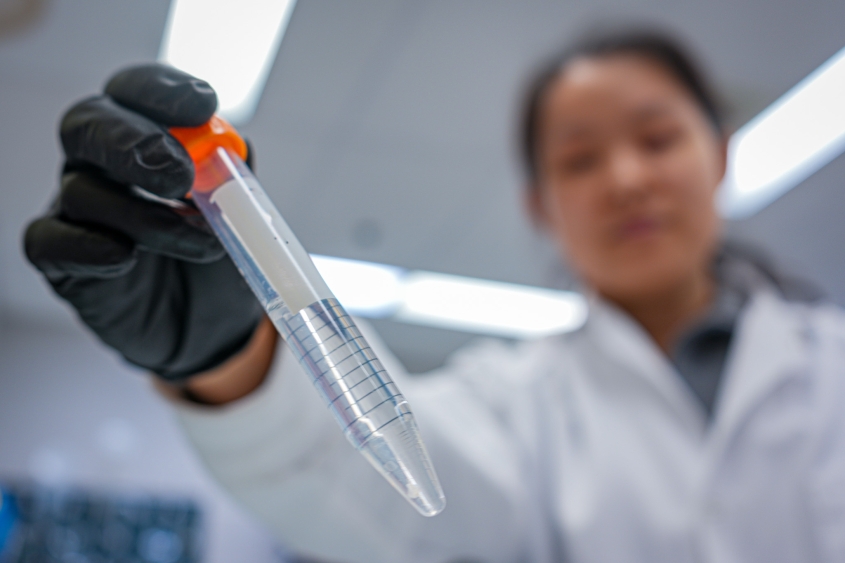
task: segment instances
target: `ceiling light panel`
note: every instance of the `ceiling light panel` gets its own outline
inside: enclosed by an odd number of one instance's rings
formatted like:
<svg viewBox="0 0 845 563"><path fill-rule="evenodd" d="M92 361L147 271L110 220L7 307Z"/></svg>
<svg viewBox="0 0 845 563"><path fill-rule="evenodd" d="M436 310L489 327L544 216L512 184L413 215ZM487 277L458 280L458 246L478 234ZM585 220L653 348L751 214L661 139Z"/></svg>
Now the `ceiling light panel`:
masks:
<svg viewBox="0 0 845 563"><path fill-rule="evenodd" d="M312 255L315 265L345 309L354 315L373 318L391 318L398 321L440 328L513 338L535 338L575 330L584 324L587 316L587 303L583 296L576 293L421 271L410 271L392 266L317 255Z"/></svg>
<svg viewBox="0 0 845 563"><path fill-rule="evenodd" d="M720 209L727 218L743 218L754 214L834 159L845 150L845 49L843 49L734 134L729 143L728 169L720 194Z"/></svg>
<svg viewBox="0 0 845 563"><path fill-rule="evenodd" d="M295 5L295 0L172 0L158 59L209 82L218 94L218 112L233 124L242 125L249 121L254 113L269 72Z"/></svg>

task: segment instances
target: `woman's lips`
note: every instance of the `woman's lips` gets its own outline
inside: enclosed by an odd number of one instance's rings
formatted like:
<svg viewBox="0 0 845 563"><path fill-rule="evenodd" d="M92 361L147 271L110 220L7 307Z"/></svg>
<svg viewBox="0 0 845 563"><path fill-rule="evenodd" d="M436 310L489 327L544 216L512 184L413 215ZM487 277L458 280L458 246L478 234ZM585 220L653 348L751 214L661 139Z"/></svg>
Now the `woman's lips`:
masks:
<svg viewBox="0 0 845 563"><path fill-rule="evenodd" d="M636 218L624 222L618 230L619 236L622 240L638 240L655 234L661 228L661 223L657 219L649 218Z"/></svg>

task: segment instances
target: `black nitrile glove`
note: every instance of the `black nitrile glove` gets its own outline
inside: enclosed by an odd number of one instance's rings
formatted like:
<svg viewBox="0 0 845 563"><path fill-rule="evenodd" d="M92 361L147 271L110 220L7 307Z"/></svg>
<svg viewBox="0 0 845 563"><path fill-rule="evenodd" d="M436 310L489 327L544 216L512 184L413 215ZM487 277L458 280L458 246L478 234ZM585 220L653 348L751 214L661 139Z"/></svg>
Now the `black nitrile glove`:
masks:
<svg viewBox="0 0 845 563"><path fill-rule="evenodd" d="M148 369L174 383L220 364L244 347L262 317L262 309L198 210L188 201L163 201L137 190L136 186L160 198L183 198L192 185L194 167L185 149L166 131L169 126L200 126L212 116L217 104L216 94L207 83L168 66L149 64L126 69L111 78L103 95L86 99L71 108L62 119L60 134L66 158L60 191L49 212L29 225L25 234L25 252L30 261L43 273L56 292L75 307L83 321L106 343L119 351L129 362Z"/></svg>

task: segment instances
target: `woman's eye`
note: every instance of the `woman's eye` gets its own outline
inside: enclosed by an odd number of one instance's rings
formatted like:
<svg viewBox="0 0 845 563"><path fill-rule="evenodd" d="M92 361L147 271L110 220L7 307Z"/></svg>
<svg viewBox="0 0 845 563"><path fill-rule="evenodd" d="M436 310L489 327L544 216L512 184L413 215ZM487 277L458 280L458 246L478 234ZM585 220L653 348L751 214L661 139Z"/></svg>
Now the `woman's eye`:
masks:
<svg viewBox="0 0 845 563"><path fill-rule="evenodd" d="M655 152L660 152L672 147L681 137L680 131L674 130L648 134L643 137L643 145L649 150Z"/></svg>
<svg viewBox="0 0 845 563"><path fill-rule="evenodd" d="M559 162L559 166L562 171L569 174L577 174L586 172L595 167L598 162L598 155L592 152L585 152L562 157Z"/></svg>

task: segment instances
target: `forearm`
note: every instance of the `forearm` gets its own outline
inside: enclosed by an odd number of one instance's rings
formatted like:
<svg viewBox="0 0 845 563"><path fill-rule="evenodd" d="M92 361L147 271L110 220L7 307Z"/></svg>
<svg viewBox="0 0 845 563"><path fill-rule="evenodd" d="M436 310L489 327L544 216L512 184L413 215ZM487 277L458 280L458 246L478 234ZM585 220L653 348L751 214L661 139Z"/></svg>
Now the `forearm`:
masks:
<svg viewBox="0 0 845 563"><path fill-rule="evenodd" d="M215 369L193 376L182 387L186 395L200 403L210 405L223 405L245 397L257 389L265 380L275 358L278 339L278 334L269 319L265 317L259 324L247 346L240 352ZM161 384L165 393L171 396L178 395L179 390L165 384Z"/></svg>
<svg viewBox="0 0 845 563"><path fill-rule="evenodd" d="M407 534L417 535L416 529L426 523L350 445L289 350L283 345L278 347L278 358L263 384L242 399L225 405L210 407L179 400L177 407L183 426L196 450L216 479L246 507L263 521L290 548L331 561L348 561L358 563L421 562L407 552Z"/></svg>
<svg viewBox="0 0 845 563"><path fill-rule="evenodd" d="M496 433L497 423L455 377L438 377L419 382L411 380L364 322L359 327L411 402L450 503L444 513L430 519L420 516L366 461L348 442L288 347L279 344L278 355L264 384L238 402L209 409L182 401L176 405L183 425L196 450L218 481L266 524L288 547L329 560L375 563L399 561L417 563L453 560L463 556L493 562L518 560L518 552L525 537L522 486L506 436Z"/></svg>

